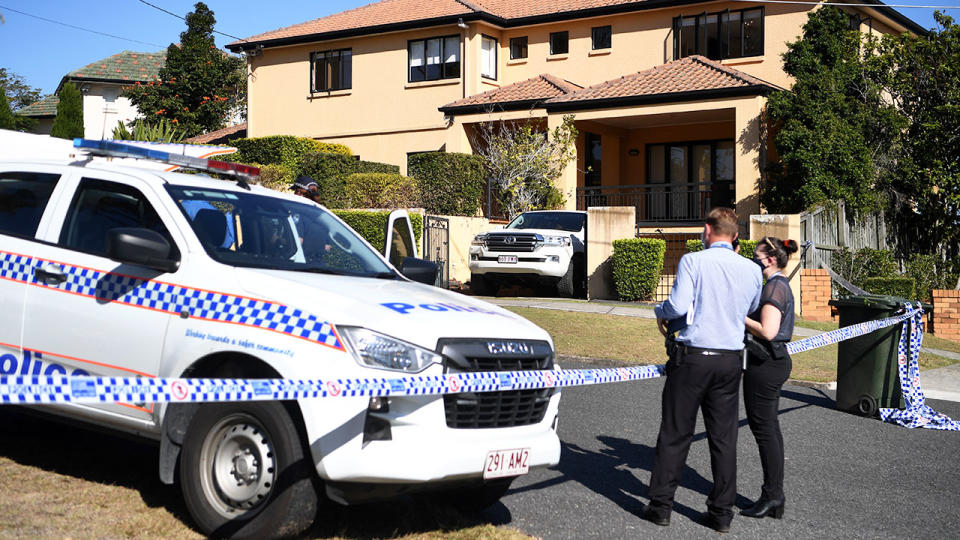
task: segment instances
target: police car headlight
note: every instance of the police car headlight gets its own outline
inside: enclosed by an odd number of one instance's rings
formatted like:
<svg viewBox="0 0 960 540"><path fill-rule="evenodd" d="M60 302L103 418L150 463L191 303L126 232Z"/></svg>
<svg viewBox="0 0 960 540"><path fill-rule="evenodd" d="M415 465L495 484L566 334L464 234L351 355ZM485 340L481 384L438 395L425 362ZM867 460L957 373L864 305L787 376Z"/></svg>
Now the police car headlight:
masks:
<svg viewBox="0 0 960 540"><path fill-rule="evenodd" d="M543 235L541 240L542 245L551 246L567 246L571 245L571 240L569 236L565 236Z"/></svg>
<svg viewBox="0 0 960 540"><path fill-rule="evenodd" d="M486 234L477 234L473 239L471 243L472 246L484 246L486 241Z"/></svg>
<svg viewBox="0 0 960 540"><path fill-rule="evenodd" d="M360 327L338 327L341 335L345 337L351 352L359 364L366 367L416 373L421 371L433 364L442 362L442 356L433 352L403 341Z"/></svg>

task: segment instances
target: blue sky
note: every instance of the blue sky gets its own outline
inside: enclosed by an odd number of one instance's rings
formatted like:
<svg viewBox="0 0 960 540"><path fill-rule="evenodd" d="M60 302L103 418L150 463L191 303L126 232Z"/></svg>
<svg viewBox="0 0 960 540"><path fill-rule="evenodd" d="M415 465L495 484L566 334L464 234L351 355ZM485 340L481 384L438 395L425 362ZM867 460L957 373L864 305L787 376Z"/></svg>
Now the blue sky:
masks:
<svg viewBox="0 0 960 540"><path fill-rule="evenodd" d="M183 21L135 0L0 0L0 13L6 21L0 27L0 66L23 76L29 85L41 88L44 93L54 92L63 74L124 50L147 52L163 50L186 28ZM218 31L243 38L263 32L313 19L369 3L371 0L209 0L205 2L215 13ZM192 10L196 0L146 0L173 13L185 15ZM934 27L933 8L896 8L926 28ZM897 0L888 4L933 5L960 5L960 0ZM17 13L21 12L124 38L119 39L63 26ZM218 34L216 40L220 47L234 39ZM960 10L954 9L946 12L960 19Z"/></svg>

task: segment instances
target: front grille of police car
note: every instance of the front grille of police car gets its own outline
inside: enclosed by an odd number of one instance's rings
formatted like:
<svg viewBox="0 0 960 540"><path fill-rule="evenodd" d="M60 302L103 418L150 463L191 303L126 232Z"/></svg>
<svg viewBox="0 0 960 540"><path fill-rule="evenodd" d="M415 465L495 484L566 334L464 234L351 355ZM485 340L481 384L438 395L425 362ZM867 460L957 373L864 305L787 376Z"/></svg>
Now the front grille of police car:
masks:
<svg viewBox="0 0 960 540"><path fill-rule="evenodd" d="M486 238L486 246L488 251L495 252L531 252L535 250L537 239L536 234L528 233L520 234L488 234Z"/></svg>
<svg viewBox="0 0 960 540"><path fill-rule="evenodd" d="M447 427L460 429L501 428L536 424L543 420L553 389L531 389L511 391L450 394L443 395ZM553 354L548 343L540 341L494 340L441 340L440 350L445 357L447 373L464 372L528 371L553 369ZM522 351L506 350L517 344Z"/></svg>

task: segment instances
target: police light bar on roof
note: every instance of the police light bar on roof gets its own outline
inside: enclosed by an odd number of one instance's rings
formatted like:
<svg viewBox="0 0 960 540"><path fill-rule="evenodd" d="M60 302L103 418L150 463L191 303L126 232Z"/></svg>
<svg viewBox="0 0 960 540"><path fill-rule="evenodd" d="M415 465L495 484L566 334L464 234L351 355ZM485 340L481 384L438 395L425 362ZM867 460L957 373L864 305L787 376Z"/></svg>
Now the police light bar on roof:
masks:
<svg viewBox="0 0 960 540"><path fill-rule="evenodd" d="M190 156L104 140L95 140L76 138L74 142L74 147L94 156L142 159L157 161L191 169L220 174L243 179L257 179L261 173L259 168L246 165Z"/></svg>

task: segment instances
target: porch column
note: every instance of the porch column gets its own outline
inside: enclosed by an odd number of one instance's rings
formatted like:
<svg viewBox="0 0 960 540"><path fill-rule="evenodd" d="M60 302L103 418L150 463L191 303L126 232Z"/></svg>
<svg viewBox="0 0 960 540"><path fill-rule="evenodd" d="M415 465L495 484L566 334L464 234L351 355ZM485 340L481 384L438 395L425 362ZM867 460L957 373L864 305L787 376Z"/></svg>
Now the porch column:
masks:
<svg viewBox="0 0 960 540"><path fill-rule="evenodd" d="M577 167L579 158L571 159L559 177L554 180L555 185L560 191L565 199L564 210L576 210ZM563 114L548 114L547 119L547 127L549 133L563 124Z"/></svg>
<svg viewBox="0 0 960 540"><path fill-rule="evenodd" d="M760 208L758 190L765 145L761 138L761 112L764 99L759 96L753 98L738 100L735 111L736 160L735 167L736 174L735 187L736 211L741 223L741 233L747 232L746 225L751 214L760 214Z"/></svg>

